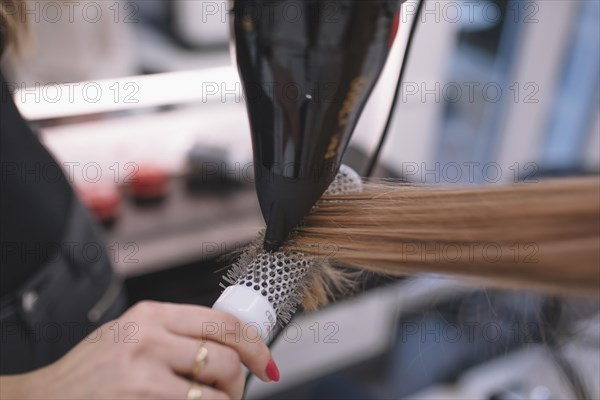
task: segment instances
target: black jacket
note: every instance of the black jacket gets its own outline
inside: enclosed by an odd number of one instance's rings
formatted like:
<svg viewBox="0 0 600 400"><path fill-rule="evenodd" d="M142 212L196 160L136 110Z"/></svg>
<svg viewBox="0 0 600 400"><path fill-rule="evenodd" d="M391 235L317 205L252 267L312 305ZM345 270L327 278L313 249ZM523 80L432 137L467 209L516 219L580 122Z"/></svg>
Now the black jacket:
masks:
<svg viewBox="0 0 600 400"><path fill-rule="evenodd" d="M52 158L20 115L14 103L4 76L0 72L0 374L24 372L47 364L55 360L102 323L119 315L125 304L119 281L114 275L109 262L110 258L102 241L101 232L75 195L58 162ZM102 251L89 252L91 247ZM2 49L0 35L0 55Z"/></svg>

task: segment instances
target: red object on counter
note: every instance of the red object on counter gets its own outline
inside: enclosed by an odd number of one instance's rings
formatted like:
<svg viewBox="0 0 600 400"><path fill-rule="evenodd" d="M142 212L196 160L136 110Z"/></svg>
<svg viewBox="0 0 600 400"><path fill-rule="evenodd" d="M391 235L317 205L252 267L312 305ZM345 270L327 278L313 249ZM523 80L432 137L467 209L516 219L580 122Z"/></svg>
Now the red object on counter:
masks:
<svg viewBox="0 0 600 400"><path fill-rule="evenodd" d="M167 193L168 174L163 168L153 165L140 165L130 181L131 190L134 197L141 200L148 200L163 198Z"/></svg>
<svg viewBox="0 0 600 400"><path fill-rule="evenodd" d="M77 187L77 191L83 203L100 222L105 223L115 220L117 218L122 198L121 192L116 184L113 185L101 183L95 183Z"/></svg>
<svg viewBox="0 0 600 400"><path fill-rule="evenodd" d="M400 16L401 10L399 10L395 13L388 41L388 48L392 47L398 31L400 23Z"/></svg>

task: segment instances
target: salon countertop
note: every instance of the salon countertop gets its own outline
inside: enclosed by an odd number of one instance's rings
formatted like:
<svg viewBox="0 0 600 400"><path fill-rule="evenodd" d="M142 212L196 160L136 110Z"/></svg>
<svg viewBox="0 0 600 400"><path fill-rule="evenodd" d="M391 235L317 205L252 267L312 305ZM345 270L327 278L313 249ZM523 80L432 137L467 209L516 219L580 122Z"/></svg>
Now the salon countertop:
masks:
<svg viewBox="0 0 600 400"><path fill-rule="evenodd" d="M123 195L119 218L107 229L108 245L116 271L123 276L139 275L217 256L221 253L236 249L254 239L264 223L261 217L251 176L247 173L251 168L251 146L244 105L235 102L224 104L203 103L165 110L157 110L88 118L83 122L39 128L40 139L69 173L69 177L74 186L87 185L120 184ZM188 189L185 178L187 153L194 144L224 150L230 171L239 182L224 188L213 188L208 184L200 191L193 192ZM168 195L161 203L140 206L131 200L125 184L132 170L131 165L141 165L150 163L161 166L169 175ZM102 175L96 179L98 169Z"/></svg>

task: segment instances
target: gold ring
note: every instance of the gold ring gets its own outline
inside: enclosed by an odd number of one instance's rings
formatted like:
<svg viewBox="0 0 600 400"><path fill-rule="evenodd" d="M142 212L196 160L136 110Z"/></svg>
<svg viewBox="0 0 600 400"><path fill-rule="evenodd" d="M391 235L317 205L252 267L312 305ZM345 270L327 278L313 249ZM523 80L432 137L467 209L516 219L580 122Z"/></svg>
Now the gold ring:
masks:
<svg viewBox="0 0 600 400"><path fill-rule="evenodd" d="M194 382L191 387L187 394L187 400L200 400L203 394L202 389L200 385Z"/></svg>
<svg viewBox="0 0 600 400"><path fill-rule="evenodd" d="M198 377L201 371L204 367L207 361L208 355L208 350L206 346L204 341L200 341L200 347L196 355L195 360L194 366L192 370L192 373L194 377Z"/></svg>

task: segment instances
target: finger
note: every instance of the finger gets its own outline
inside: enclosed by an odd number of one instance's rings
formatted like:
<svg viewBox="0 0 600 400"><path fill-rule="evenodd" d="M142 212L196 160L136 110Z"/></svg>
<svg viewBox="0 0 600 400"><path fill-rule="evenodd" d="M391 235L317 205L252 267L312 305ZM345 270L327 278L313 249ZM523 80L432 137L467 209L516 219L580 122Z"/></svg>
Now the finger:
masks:
<svg viewBox="0 0 600 400"><path fill-rule="evenodd" d="M254 325L244 323L230 314L199 306L162 303L156 308L158 316L168 330L176 334L195 338L215 341L228 346L237 352L242 362L257 376L264 381L271 381L266 372L271 356L269 349L262 341L260 334Z"/></svg>
<svg viewBox="0 0 600 400"><path fill-rule="evenodd" d="M146 363L141 365L137 365L137 369L132 369L132 373L125 380L125 388L116 393L118 398L155 399L186 399L187 392L192 384L185 379L177 375L169 368L165 365L158 365L150 363Z"/></svg>
<svg viewBox="0 0 600 400"><path fill-rule="evenodd" d="M203 344L198 340L169 333L170 338L167 339L165 345L160 347L160 357L169 365L174 372L191 377L201 383L213 386L224 392L232 398L242 398L245 380L239 355L232 348L213 341L208 341ZM202 367L194 374L194 369L196 365L196 358L202 346L206 347L207 352Z"/></svg>
<svg viewBox="0 0 600 400"><path fill-rule="evenodd" d="M241 396L234 398L230 397L225 393L217 389L210 387L211 386L200 385L200 394L197 398L204 400L224 400L237 399L241 399ZM187 399L189 391L193 385L190 383L188 391L183 399Z"/></svg>
<svg viewBox="0 0 600 400"><path fill-rule="evenodd" d="M165 380L161 390L158 395L159 398L166 399L188 399L191 390L194 384L193 382L178 376L172 375ZM224 392L206 385L199 384L200 395L196 397L205 400L219 400L240 399L241 395L235 398L231 397Z"/></svg>

